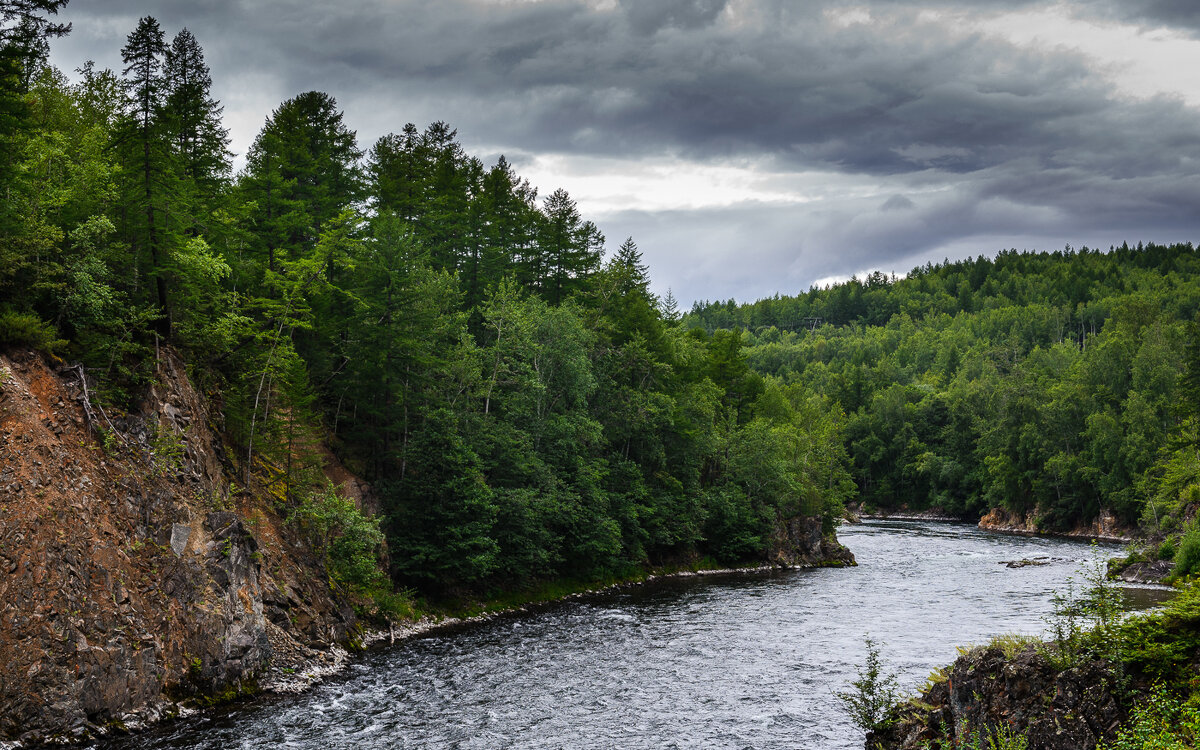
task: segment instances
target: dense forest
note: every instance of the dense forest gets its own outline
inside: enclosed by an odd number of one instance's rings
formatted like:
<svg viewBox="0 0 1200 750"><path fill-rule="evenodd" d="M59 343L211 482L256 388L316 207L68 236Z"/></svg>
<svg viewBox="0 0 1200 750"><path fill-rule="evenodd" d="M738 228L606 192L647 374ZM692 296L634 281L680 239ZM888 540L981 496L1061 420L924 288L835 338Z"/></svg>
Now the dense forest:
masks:
<svg viewBox="0 0 1200 750"><path fill-rule="evenodd" d="M327 443L375 488L392 580L431 593L492 591L561 576L590 580L654 564L709 558L722 563L766 559L781 520L821 515L828 530L853 489L839 411L827 396L750 370L739 332L684 329L672 305L650 293L646 267L632 238L606 254L606 239L563 189L543 197L502 158L490 167L465 152L449 124L404 125L363 150L332 95L311 90L287 100L270 113L237 174L201 44L186 28L169 37L154 18L142 18L122 49L123 70L103 70L88 62L71 77L45 63L47 40L68 30L45 19L66 0L6 3L0 170L0 345L33 346L86 369L106 410L128 408L150 380L162 346L178 348L220 411L223 431L240 447L239 484L266 483L284 511L329 539L334 577L363 588L378 588L379 530L315 485L318 444Z"/></svg>
<svg viewBox="0 0 1200 750"><path fill-rule="evenodd" d="M709 332L740 329L749 366L775 383L801 383L846 413L843 435L861 501L876 508L936 509L976 520L993 507L1035 517L1041 529L1064 530L1095 518L1104 509L1155 532L1200 500L1196 431L1200 408L1200 340L1193 322L1200 310L1200 254L1190 245L1140 245L1099 252L1085 248L1048 253L1003 251L993 259L983 257L916 268L902 280L877 274L792 297L777 297L750 304L699 302L685 318L685 328Z"/></svg>
<svg viewBox="0 0 1200 750"><path fill-rule="evenodd" d="M238 173L200 42L184 28L171 37L149 16L128 34L119 72L85 64L71 77L45 63L49 40L70 30L47 20L66 0L4 3L3 87L0 99L0 344L34 346L86 369L108 409L130 406L150 380L161 346L175 346L220 408L223 430L240 448L239 482L265 482L300 522L336 512L313 505L317 444L327 443L376 489L392 579L427 591L494 590L554 577L600 578L651 564L708 557L723 563L765 558L781 518L820 514L829 529L848 499L883 508L933 508L971 518L997 507L1035 516L1042 529L1067 529L1104 511L1156 528L1199 496L1195 429L1200 400L1200 346L1192 323L1200 309L1200 259L1191 245L1017 253L920 267L901 279L878 275L751 304L698 303L681 318L671 297L657 298L633 238L613 249L563 189L543 197L502 158L490 166L465 152L450 124L405 125L364 149L329 93L302 92L269 113ZM366 584L379 534L347 534L340 576Z"/></svg>

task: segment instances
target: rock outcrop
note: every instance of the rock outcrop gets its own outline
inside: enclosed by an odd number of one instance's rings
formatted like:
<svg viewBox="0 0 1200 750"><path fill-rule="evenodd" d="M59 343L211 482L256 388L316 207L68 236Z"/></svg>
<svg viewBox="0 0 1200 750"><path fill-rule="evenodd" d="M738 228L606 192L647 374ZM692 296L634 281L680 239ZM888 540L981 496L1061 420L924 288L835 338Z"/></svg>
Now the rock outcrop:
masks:
<svg viewBox="0 0 1200 750"><path fill-rule="evenodd" d="M1130 542L1136 537L1136 530L1125 527L1111 511L1102 509L1096 519L1089 523L1082 523L1069 530L1052 532L1057 536L1115 542ZM1022 534L1037 534L1043 532L1038 523L1039 513L1036 509L1026 514L1015 513L1002 508L993 508L979 520L979 528L988 530Z"/></svg>
<svg viewBox="0 0 1200 750"><path fill-rule="evenodd" d="M1165 560L1156 560L1152 561L1142 561L1114 566L1114 561L1109 562L1109 572L1110 576L1125 582L1139 584L1161 584L1174 571L1174 562Z"/></svg>
<svg viewBox="0 0 1200 750"><path fill-rule="evenodd" d="M157 378L136 414L107 414L94 405L94 388L80 369L54 368L41 356L27 352L0 356L0 741L38 742L99 734L110 728L151 720L174 710L179 700L206 702L250 691L270 667L273 650L268 634L268 622L299 648L324 648L353 636L357 625L353 612L331 593L323 566L280 515L271 496L260 488L231 487L231 465L206 401L193 389L177 356L163 352Z"/></svg>
<svg viewBox="0 0 1200 750"><path fill-rule="evenodd" d="M1111 739L1126 715L1114 695L1115 684L1111 667L1103 661L1091 661L1060 672L1032 645L1008 658L1000 647L979 647L957 658L944 681L937 681L917 699L892 709L890 717L894 722L887 728L868 735L865 747L887 750L914 750L927 747L966 747L972 732L989 732L1001 727L1017 731L1028 738L1028 750L1093 750L1099 741Z"/></svg>
<svg viewBox="0 0 1200 750"><path fill-rule="evenodd" d="M772 542L770 559L772 563L783 566L815 567L820 566L856 566L855 558L849 549L839 543L834 533L825 533L822 519L818 517L801 516L779 521Z"/></svg>

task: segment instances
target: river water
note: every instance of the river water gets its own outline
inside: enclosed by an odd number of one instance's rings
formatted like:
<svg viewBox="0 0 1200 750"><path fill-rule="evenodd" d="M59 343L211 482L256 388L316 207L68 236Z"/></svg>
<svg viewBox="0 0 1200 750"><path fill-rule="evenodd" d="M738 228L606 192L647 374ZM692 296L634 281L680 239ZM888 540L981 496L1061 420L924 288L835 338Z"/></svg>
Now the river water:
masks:
<svg viewBox="0 0 1200 750"><path fill-rule="evenodd" d="M879 643L883 658L908 690L956 656L956 646L983 642L997 633L1041 633L1054 590L1062 591L1084 563L1115 551L1072 541L993 534L970 526L923 522L872 521L839 529L840 539L856 554L860 567L676 579L594 596L411 640L367 653L343 673L300 696L263 698L97 747L145 750L161 748L306 748L801 748L819 750L862 747L862 737L840 710L832 691L846 688L864 658L866 633ZM1003 562L1043 557L1049 564L1009 568Z"/></svg>

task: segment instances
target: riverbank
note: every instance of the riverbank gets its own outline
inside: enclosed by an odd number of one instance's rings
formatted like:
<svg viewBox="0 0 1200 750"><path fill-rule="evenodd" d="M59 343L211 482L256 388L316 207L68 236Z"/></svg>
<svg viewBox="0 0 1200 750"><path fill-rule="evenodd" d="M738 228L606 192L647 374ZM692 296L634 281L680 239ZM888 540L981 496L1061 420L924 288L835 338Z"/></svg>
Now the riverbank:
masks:
<svg viewBox="0 0 1200 750"><path fill-rule="evenodd" d="M1029 536L1042 536L1123 544L1140 540L1137 530L1122 525L1110 511L1102 511L1098 517L1089 523L1082 523L1067 531L1048 531L1038 527L1036 513L1018 514L999 508L994 508L976 521L946 513L938 508L921 511L911 511L904 509L894 513L883 512L876 509L869 512L856 510L855 515L862 519L884 520L927 521L970 524L989 531Z"/></svg>
<svg viewBox="0 0 1200 750"><path fill-rule="evenodd" d="M894 704L866 739L865 747L874 750L914 750L942 746L965 747L1000 730L1029 750L1092 750L1099 742L1112 743L1122 732L1161 742L1154 747L1190 747L1199 726L1155 725L1150 736L1136 726L1149 695L1162 696L1155 710L1162 711L1166 701L1174 701L1176 714L1184 701L1200 699L1194 677L1200 657L1200 588L1192 584L1160 609L1124 617L1094 607L1107 599L1098 593L1106 585L1102 575L1093 581L1098 588L1056 611L1050 640L1004 636L982 646L963 650L953 664L934 672L918 694ZM1078 613L1080 604L1092 607L1086 621Z"/></svg>

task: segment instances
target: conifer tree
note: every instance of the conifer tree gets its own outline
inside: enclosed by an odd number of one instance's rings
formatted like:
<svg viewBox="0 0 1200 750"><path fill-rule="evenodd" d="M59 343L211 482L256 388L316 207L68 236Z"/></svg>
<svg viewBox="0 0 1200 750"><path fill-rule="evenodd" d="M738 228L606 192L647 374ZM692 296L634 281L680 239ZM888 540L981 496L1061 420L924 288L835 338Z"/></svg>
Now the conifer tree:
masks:
<svg viewBox="0 0 1200 750"><path fill-rule="evenodd" d="M164 73L167 87L164 110L166 126L178 164L179 177L189 183L195 195L211 199L219 190L229 171L231 155L228 149L229 140L228 131L222 124L223 107L211 95L211 76L201 47L193 34L185 28L178 33L166 53Z"/></svg>
<svg viewBox="0 0 1200 750"><path fill-rule="evenodd" d="M677 299L674 297L672 289L668 288L667 293L661 299L659 303L659 310L662 316L663 320L669 324L677 323L681 317L679 310Z"/></svg>
<svg viewBox="0 0 1200 750"><path fill-rule="evenodd" d="M559 304L572 292L581 288L587 276L599 267L604 237L592 222L582 220L575 202L566 191L559 188L544 201L542 226L538 236L538 249L536 265L527 271L532 282L552 304Z"/></svg>
<svg viewBox="0 0 1200 750"><path fill-rule="evenodd" d="M22 189L27 180L17 167L21 158L20 139L30 125L29 110L25 96L35 72L45 59L50 38L62 36L70 31L70 24L52 23L47 17L55 14L66 5L67 0L0 0L0 187L4 190L5 200L0 201L0 263L5 267L0 272L0 277L6 276L19 263L24 263L26 254L16 236L24 233L25 229L13 193Z"/></svg>
<svg viewBox="0 0 1200 750"><path fill-rule="evenodd" d="M55 15L67 4L68 0L0 0L0 76L2 76L4 92L28 90L37 69L44 61L48 52L49 39L63 36L70 32L72 24L54 23L46 16Z"/></svg>
<svg viewBox="0 0 1200 750"><path fill-rule="evenodd" d="M374 144L369 154L366 171L369 182L369 192L378 213L389 213L413 226L419 226L424 215L427 189L425 147L420 133L413 123L407 123L400 134L392 133L382 137Z"/></svg>
<svg viewBox="0 0 1200 750"><path fill-rule="evenodd" d="M155 18L147 16L140 19L122 51L124 83L129 102L129 108L120 127L117 138L129 167L126 179L127 236L137 255L148 259L147 275L153 283L156 303L160 315L159 332L164 335L169 334L168 297L164 267L166 259L163 238L163 228L159 226L159 215L163 210L171 180L168 163L169 153L159 117L165 100L167 85L163 72L163 58L166 52L163 32Z"/></svg>
<svg viewBox="0 0 1200 750"><path fill-rule="evenodd" d="M479 200L483 203L484 225L483 248L481 252L481 286L486 289L492 288L533 252L535 246L537 221L539 216L536 203L537 191L527 180L519 177L502 155L494 167L485 175Z"/></svg>
<svg viewBox="0 0 1200 750"><path fill-rule="evenodd" d="M642 255L632 237L628 237L619 247L612 260L612 266L620 271L623 285L622 292L626 294L637 292L649 297L649 270L642 260Z"/></svg>
<svg viewBox="0 0 1200 750"><path fill-rule="evenodd" d="M362 197L362 176L357 162L361 154L357 146L355 132L346 127L333 97L321 92L309 91L285 102L273 112L255 140L247 156L247 169L241 184L250 197L258 201L257 219L260 227L260 237L269 256L295 260L313 252L324 225Z"/></svg>

